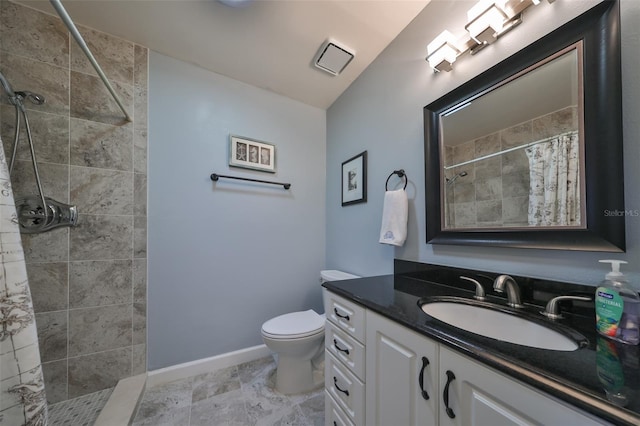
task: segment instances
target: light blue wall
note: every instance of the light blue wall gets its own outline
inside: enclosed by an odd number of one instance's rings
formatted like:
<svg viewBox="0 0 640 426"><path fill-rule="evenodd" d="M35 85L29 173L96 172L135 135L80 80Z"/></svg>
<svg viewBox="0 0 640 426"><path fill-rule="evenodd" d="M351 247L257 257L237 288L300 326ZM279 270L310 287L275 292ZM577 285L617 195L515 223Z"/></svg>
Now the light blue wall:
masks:
<svg viewBox="0 0 640 426"><path fill-rule="evenodd" d="M523 24L475 56L466 55L455 62L453 72L433 74L425 61L427 44L446 28L458 34L463 30L467 11L476 1L436 1L431 2L397 38L327 111L327 267L341 269L367 276L392 273L394 258L473 268L595 285L604 276L605 268L597 263L598 258L615 258L630 261L626 269L640 288L640 217L627 217L627 254L613 254L517 249L509 249L427 245L425 233L423 138L423 107L599 2L591 0L564 0L549 4L545 2L525 12ZM640 73L640 2L633 0L621 0L623 48L622 52L623 86L625 196L627 209L640 210L639 184L640 136L640 84L637 77ZM385 180L392 171L403 167L411 180L407 189L410 199L409 236L402 249L377 243L380 224ZM340 170L341 162L364 150L368 150L368 203L344 207L340 205Z"/></svg>
<svg viewBox="0 0 640 426"><path fill-rule="evenodd" d="M260 327L265 320L286 312L312 308L322 312L319 272L325 265L325 187L326 112L167 57L151 52L149 77L148 266L148 370L216 355L261 344ZM228 142L230 132L276 144L278 169L275 175L228 167ZM209 177L212 172L293 183L290 192L279 187L220 180L215 186Z"/></svg>

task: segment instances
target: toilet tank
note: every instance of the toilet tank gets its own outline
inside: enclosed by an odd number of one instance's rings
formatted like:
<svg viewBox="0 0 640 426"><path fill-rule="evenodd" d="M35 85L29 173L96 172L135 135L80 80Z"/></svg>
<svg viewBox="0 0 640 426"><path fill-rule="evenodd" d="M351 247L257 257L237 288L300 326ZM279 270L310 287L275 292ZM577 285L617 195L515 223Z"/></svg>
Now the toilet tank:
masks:
<svg viewBox="0 0 640 426"><path fill-rule="evenodd" d="M321 278L321 282L336 281L351 279L360 278L362 277L345 272L337 270L322 270L320 273Z"/></svg>

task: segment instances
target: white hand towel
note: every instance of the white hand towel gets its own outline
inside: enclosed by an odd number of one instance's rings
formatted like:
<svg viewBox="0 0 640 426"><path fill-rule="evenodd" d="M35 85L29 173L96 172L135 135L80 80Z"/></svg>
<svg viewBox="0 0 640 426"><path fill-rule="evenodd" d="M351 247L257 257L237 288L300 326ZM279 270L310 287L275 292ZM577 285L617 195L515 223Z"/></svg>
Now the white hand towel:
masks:
<svg viewBox="0 0 640 426"><path fill-rule="evenodd" d="M406 240L407 232L408 208L408 199L405 189L385 192L382 220L379 243L388 244L396 246L402 246Z"/></svg>

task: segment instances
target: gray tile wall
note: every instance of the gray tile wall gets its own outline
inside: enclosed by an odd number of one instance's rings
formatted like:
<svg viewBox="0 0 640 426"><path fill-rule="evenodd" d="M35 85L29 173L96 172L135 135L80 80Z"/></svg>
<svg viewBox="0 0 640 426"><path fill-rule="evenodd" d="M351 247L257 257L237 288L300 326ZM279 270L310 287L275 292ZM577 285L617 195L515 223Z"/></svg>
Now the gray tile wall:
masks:
<svg viewBox="0 0 640 426"><path fill-rule="evenodd" d="M60 19L5 0L0 0L0 68L16 90L27 90L44 95L47 102L42 106L27 105L45 195L78 206L80 224L74 229L58 229L42 234L22 236L35 311L48 400L53 403L114 386L119 379L146 371L146 299L147 101L148 49L125 40L79 26L79 30L135 121L128 123ZM37 192L27 142L23 135L11 181L18 196ZM13 145L14 109L4 100L0 105L0 132L6 153L10 155Z"/></svg>
<svg viewBox="0 0 640 426"><path fill-rule="evenodd" d="M529 179L529 164L524 148L450 170L445 174L450 178L463 171L467 172L466 176L457 178L451 185L445 185L445 213L447 228L489 227L523 227L528 225ZM445 149L445 165L452 165L579 128L576 106L567 108L499 131L492 134Z"/></svg>

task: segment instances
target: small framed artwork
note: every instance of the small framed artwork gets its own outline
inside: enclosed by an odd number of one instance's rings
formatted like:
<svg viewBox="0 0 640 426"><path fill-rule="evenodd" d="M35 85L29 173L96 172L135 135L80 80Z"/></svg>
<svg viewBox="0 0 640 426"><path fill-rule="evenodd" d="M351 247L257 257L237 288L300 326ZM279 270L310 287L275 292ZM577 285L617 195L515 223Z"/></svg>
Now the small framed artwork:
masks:
<svg viewBox="0 0 640 426"><path fill-rule="evenodd" d="M342 163L342 206L360 203L367 201L367 150L357 155Z"/></svg>
<svg viewBox="0 0 640 426"><path fill-rule="evenodd" d="M275 162L276 158L275 145L265 142L238 136L230 135L230 151L229 166L238 167L262 171L272 173L276 172Z"/></svg>

